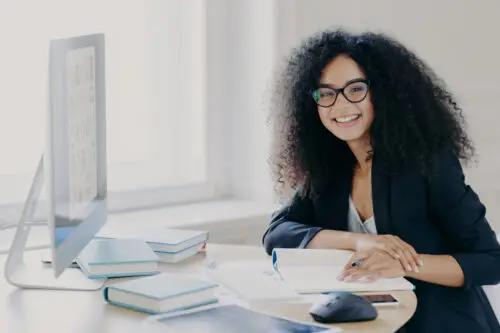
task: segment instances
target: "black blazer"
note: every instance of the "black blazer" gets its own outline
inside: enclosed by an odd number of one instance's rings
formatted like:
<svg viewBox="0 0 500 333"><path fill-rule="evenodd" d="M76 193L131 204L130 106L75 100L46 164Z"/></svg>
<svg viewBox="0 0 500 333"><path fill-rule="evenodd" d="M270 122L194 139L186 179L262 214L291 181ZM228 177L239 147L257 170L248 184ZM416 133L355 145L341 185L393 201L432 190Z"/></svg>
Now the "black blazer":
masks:
<svg viewBox="0 0 500 333"><path fill-rule="evenodd" d="M464 174L459 160L447 151L435 155L435 162L428 178L416 169L392 174L386 173L374 155L372 170L372 191L375 220L378 233L396 235L413 246L419 254L448 254L453 256L462 268L466 284L459 288L446 287L410 279L414 283L418 302L415 314L405 326L406 332L416 333L471 332L500 332L500 326L481 286L500 283L500 245L485 217L485 208L474 191L464 181ZM353 173L349 171L315 198L303 197L298 193L273 216L268 229L262 238L267 253L271 253L273 248L304 248L320 229L347 230L348 201Z"/></svg>

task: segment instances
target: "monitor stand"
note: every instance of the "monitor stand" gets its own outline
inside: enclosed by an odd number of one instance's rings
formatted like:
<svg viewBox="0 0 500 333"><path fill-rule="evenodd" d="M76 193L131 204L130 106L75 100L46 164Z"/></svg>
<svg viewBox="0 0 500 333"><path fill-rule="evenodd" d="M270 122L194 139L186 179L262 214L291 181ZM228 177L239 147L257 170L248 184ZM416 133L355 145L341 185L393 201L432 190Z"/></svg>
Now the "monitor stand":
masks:
<svg viewBox="0 0 500 333"><path fill-rule="evenodd" d="M26 250L26 244L31 228L29 221L33 221L34 212L43 186L44 180L43 155L39 162L35 176L25 203L22 212L12 244L10 248L4 271L5 277L8 282L13 285L21 288L36 289L71 290L92 291L101 289L106 280L92 280L87 278L79 269L73 268L66 269L60 276L56 278L53 270L43 266L40 260L33 262L25 262L24 254Z"/></svg>

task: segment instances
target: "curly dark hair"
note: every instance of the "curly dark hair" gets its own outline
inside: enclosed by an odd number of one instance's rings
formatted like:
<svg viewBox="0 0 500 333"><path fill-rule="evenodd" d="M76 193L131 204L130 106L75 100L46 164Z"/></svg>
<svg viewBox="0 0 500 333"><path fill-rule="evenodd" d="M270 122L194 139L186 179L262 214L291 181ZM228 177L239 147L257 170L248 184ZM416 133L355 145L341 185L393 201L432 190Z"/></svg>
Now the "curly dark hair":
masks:
<svg viewBox="0 0 500 333"><path fill-rule="evenodd" d="M345 169L354 167L356 160L347 143L337 138L325 128L320 119L311 92L317 88L322 71L328 63L341 53L351 57L360 67L371 83L371 101L374 107L375 117L370 129L371 141L374 158L385 162L384 167L389 172L397 172L409 166L416 166L426 175L434 153L445 148L464 161L469 161L474 154L474 147L465 130L465 121L462 111L455 98L435 72L412 52L393 38L383 33L366 32L355 34L342 30L327 30L312 36L292 52L278 78L273 100L270 120L273 126L274 136L273 152L270 161L277 184L277 192L282 195L288 190L305 189L303 193L316 194Z"/></svg>

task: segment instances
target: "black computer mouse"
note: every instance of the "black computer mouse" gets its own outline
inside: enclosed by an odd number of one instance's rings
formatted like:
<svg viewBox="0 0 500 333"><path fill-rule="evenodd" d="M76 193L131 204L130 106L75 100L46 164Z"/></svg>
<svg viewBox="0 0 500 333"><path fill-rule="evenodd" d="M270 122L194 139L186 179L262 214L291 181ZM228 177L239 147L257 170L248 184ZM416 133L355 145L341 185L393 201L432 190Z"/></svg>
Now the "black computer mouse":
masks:
<svg viewBox="0 0 500 333"><path fill-rule="evenodd" d="M332 292L325 295L323 299L313 304L309 311L314 320L321 323L328 323L355 322L373 320L377 317L378 313L374 306L372 304L361 297L348 292Z"/></svg>

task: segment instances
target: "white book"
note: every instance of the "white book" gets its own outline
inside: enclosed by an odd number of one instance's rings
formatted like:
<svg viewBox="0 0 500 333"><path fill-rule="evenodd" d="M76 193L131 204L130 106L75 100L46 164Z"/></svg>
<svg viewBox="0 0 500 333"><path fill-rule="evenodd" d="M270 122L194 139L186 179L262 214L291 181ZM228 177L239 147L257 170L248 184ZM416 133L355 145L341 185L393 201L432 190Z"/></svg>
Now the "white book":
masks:
<svg viewBox="0 0 500 333"><path fill-rule="evenodd" d="M273 252L273 263L274 267L286 284L290 285L297 293L318 293L334 291L341 291L356 292L414 290L414 285L404 278L382 278L374 282L369 283L363 282L350 282L340 281L336 278L342 273L345 265L354 253L350 251L319 249L275 249Z"/></svg>

